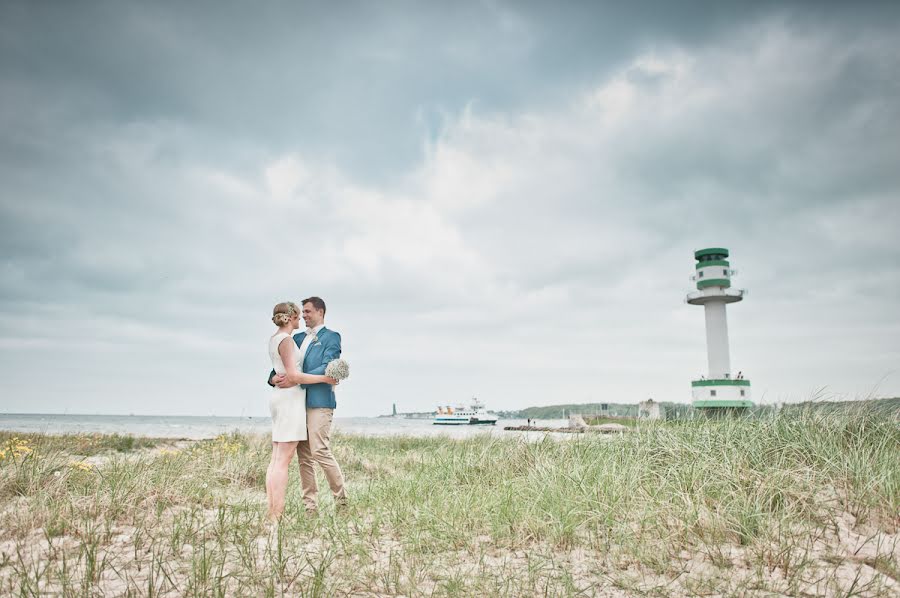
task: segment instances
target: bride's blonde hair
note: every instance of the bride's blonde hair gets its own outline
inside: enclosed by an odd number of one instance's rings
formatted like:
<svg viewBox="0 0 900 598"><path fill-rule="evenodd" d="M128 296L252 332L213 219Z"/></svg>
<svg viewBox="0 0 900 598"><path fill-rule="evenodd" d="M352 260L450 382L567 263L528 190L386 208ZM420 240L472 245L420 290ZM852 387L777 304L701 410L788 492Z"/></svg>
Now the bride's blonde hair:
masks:
<svg viewBox="0 0 900 598"><path fill-rule="evenodd" d="M283 302L278 304L274 307L272 321L279 327L286 325L294 315L301 313L299 308L294 302Z"/></svg>

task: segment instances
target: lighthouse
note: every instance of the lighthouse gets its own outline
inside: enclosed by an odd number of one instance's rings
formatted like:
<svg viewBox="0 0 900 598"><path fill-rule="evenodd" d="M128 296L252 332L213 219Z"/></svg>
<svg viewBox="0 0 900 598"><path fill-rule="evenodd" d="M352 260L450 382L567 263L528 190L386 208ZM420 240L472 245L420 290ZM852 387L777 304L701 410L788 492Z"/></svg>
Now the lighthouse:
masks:
<svg viewBox="0 0 900 598"><path fill-rule="evenodd" d="M750 395L750 381L745 378L742 373L734 374L731 368L726 309L727 304L741 301L746 291L731 288L731 278L735 271L730 268L729 251L724 248L708 248L694 251L696 273L691 279L696 282L697 290L688 294L686 300L688 304L704 306L707 346L708 376L692 381L693 406L697 409L708 412L725 411L743 411L753 406Z"/></svg>

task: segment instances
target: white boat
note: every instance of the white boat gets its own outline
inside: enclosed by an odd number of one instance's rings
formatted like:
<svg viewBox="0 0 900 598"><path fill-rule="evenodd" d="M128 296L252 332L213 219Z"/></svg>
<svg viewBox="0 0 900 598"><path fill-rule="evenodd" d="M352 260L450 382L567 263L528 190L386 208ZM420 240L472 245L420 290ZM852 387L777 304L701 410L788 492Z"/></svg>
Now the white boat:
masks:
<svg viewBox="0 0 900 598"><path fill-rule="evenodd" d="M495 425L498 419L497 415L484 410L484 405L477 398L473 398L471 402L470 406L439 406L433 420L433 425Z"/></svg>

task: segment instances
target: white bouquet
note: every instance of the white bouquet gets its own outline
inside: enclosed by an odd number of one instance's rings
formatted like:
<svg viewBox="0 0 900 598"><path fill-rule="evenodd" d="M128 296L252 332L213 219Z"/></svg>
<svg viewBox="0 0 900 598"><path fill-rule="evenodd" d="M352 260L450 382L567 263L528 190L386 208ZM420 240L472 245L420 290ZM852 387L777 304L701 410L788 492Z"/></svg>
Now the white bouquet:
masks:
<svg viewBox="0 0 900 598"><path fill-rule="evenodd" d="M339 382L349 378L349 364L344 360L339 358L331 361L326 365L325 375L329 377L333 378Z"/></svg>

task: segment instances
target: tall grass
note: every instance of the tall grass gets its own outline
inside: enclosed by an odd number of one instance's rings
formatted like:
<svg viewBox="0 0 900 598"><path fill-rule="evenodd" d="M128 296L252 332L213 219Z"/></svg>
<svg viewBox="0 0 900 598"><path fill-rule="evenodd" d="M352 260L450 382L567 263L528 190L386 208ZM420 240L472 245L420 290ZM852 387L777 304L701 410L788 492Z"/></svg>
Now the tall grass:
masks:
<svg viewBox="0 0 900 598"><path fill-rule="evenodd" d="M265 527L264 471L271 451L266 439L232 435L174 450L136 440L130 450L119 451L121 440L109 440L94 464L81 459L74 437L17 437L19 451L8 450L0 464L0 594L31 596L42 593L216 596L383 594L459 596L585 595L606 592L676 595L761 593L875 595L897 592L900 515L900 431L896 422L865 412L847 414L802 412L757 419L732 419L643 424L627 434L613 437L583 435L560 441L525 442L516 436L451 439L336 437L335 450L349 483L350 507L336 511L324 490L319 517L304 516L294 467L285 518L276 530Z"/></svg>

